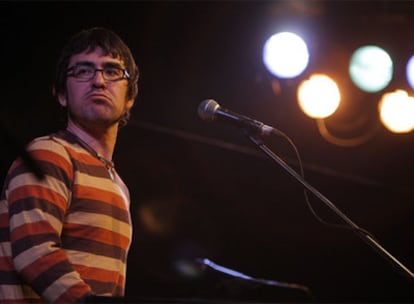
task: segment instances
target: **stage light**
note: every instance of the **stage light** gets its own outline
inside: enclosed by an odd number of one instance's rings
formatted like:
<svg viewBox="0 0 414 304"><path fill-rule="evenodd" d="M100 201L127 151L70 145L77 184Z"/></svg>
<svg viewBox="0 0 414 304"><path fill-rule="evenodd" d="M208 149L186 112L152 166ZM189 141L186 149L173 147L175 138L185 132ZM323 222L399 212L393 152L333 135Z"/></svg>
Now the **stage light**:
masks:
<svg viewBox="0 0 414 304"><path fill-rule="evenodd" d="M412 55L408 61L406 67L406 75L407 81L411 88L414 89L414 55Z"/></svg>
<svg viewBox="0 0 414 304"><path fill-rule="evenodd" d="M309 60L309 55L307 46L303 39L294 33L286 32L281 32L270 37L266 42L263 49L263 61L267 69L275 76L282 78L294 78L301 74L307 67Z"/></svg>
<svg viewBox="0 0 414 304"><path fill-rule="evenodd" d="M328 76L321 74L314 74L309 79L304 81L299 85L297 93L298 102L300 107L305 114L313 118L325 118L331 115L335 112L339 105L341 97L339 89L336 83Z"/></svg>
<svg viewBox="0 0 414 304"><path fill-rule="evenodd" d="M380 119L384 126L390 131L394 133L406 133L411 132L414 128L414 98L409 96L407 92L402 90L397 90L391 93L384 94L379 104Z"/></svg>
<svg viewBox="0 0 414 304"><path fill-rule="evenodd" d="M378 46L369 45L358 48L352 55L349 66L349 73L351 78L355 85L364 91L369 92L378 92L385 88L391 82L393 71L393 63L391 58L387 52Z"/></svg>

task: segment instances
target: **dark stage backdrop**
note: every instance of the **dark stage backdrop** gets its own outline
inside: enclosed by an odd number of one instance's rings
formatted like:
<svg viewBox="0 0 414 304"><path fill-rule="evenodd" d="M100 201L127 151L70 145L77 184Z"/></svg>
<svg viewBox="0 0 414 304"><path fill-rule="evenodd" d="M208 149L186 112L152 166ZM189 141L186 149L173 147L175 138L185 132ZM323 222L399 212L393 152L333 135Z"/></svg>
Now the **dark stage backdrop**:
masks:
<svg viewBox="0 0 414 304"><path fill-rule="evenodd" d="M271 34L288 26L299 29L308 36L313 54L311 68L327 70L346 79L345 66L352 50L361 43L379 44L390 49L397 62L391 89L404 83L403 64L412 50L414 5L409 1L183 1L49 2L1 2L2 101L0 105L1 131L1 179L20 150L31 138L53 131L62 126L61 112L51 94L54 66L61 48L71 34L89 26L105 26L116 30L131 47L141 71L138 98L132 112L132 121L120 132L115 155L115 166L130 188L132 200L131 210L134 223L134 241L129 254L127 285L127 300L190 300L268 302L414 302L413 280L405 277L353 232L324 225L315 218L305 200L303 188L279 166L254 147L241 130L234 126L201 121L197 114L197 106L207 98L215 99L224 107L265 122L280 129L292 139L302 157L306 180L328 198L356 223L376 236L382 245L410 269L414 268L413 134L393 135L378 124L376 103L380 95L360 93L355 87L347 92L345 102L352 115L361 115L377 128L375 135L361 145L341 148L325 140L319 133L315 122L300 112L296 100L297 80L279 82L281 90L274 91L275 81L262 65L261 56L263 43ZM313 298L300 290L266 285L235 278L193 262L198 258L207 258L218 264L253 277L305 285L311 290ZM299 170L298 162L292 146L282 137L265 138L265 143L294 169ZM331 223L341 223L337 216L311 194L310 203L319 216Z"/></svg>

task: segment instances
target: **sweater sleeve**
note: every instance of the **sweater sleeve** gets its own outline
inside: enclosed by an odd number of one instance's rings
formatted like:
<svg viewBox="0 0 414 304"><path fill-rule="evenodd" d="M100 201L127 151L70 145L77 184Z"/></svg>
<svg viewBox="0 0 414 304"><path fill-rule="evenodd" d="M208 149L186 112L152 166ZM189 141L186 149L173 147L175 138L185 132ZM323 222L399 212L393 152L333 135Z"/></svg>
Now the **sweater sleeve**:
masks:
<svg viewBox="0 0 414 304"><path fill-rule="evenodd" d="M33 158L40 166L45 176L41 181L18 159L10 168L8 190L6 194L9 205L10 237L13 261L15 268L25 283L29 285L48 302L62 302L69 303L78 301L91 293L91 289L74 269L61 246L61 233L66 212L70 204L72 183L74 174L70 158L62 145L50 139L43 139L32 142L27 148Z"/></svg>

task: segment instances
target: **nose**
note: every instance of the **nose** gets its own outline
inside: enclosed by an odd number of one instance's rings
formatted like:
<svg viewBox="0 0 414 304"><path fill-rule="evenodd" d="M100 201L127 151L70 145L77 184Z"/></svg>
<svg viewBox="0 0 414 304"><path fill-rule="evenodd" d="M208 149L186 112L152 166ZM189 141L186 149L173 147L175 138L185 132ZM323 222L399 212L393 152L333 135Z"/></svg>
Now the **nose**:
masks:
<svg viewBox="0 0 414 304"><path fill-rule="evenodd" d="M96 70L95 74L92 80L93 80L93 84L96 86L101 86L105 85L105 80L103 76L103 71L101 70Z"/></svg>

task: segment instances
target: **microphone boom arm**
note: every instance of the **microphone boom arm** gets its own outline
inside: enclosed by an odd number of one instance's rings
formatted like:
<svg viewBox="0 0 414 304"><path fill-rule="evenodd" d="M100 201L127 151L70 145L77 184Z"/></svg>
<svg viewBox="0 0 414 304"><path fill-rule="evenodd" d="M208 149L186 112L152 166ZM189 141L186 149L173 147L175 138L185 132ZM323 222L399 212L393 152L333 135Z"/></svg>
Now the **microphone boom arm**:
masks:
<svg viewBox="0 0 414 304"><path fill-rule="evenodd" d="M399 261L389 252L370 235L363 232L367 230L362 229L350 219L341 211L327 198L321 193L307 182L304 179L301 175L300 175L277 155L270 150L267 146L250 134L245 130L249 139L261 150L274 161L278 164L293 177L304 187L320 200L342 219L345 222L353 229L353 231L382 256L389 261L393 265L400 269L406 275L410 278L414 280L414 274L405 266Z"/></svg>

